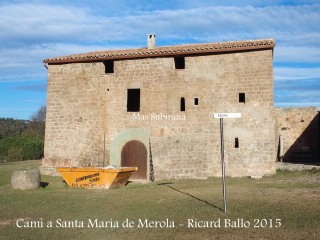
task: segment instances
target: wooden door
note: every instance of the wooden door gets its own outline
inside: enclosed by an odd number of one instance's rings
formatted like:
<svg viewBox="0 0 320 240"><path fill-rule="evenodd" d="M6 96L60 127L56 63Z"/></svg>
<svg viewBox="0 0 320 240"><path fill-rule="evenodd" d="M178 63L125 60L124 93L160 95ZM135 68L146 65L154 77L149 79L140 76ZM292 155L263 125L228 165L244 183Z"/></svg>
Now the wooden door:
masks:
<svg viewBox="0 0 320 240"><path fill-rule="evenodd" d="M147 150L144 144L139 141L135 140L134 140L124 144L126 145L122 148L121 155L121 166L124 167L138 167L138 170L134 172L130 178L131 179L142 179L146 180L147 178Z"/></svg>

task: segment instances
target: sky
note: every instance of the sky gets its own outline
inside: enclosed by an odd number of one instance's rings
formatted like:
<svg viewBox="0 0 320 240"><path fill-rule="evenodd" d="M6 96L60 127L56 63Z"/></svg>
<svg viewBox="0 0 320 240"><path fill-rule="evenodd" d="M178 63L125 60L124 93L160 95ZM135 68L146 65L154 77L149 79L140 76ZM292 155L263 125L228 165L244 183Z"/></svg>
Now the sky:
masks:
<svg viewBox="0 0 320 240"><path fill-rule="evenodd" d="M147 34L154 33L157 37L157 46L197 43L216 42L273 38L276 42L276 47L274 51L274 91L275 107L293 107L316 106L320 109L320 0L240 0L116 0L73 0L0 0L0 117L20 119L28 119L42 106L46 104L47 71L43 64L44 59L53 57L99 50L133 48L146 47Z"/></svg>

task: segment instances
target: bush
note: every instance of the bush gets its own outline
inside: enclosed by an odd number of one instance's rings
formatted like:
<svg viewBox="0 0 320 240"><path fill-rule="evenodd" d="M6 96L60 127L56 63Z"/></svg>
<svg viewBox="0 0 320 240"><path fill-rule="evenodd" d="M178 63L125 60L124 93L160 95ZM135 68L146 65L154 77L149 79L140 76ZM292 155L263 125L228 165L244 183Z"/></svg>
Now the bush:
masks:
<svg viewBox="0 0 320 240"><path fill-rule="evenodd" d="M41 158L43 154L43 150L44 146L43 141L39 140L40 139L28 138L22 138L23 140L22 150L23 154L23 160L34 160L39 159Z"/></svg>
<svg viewBox="0 0 320 240"><path fill-rule="evenodd" d="M8 150L7 156L6 158L8 162L16 161L20 161L23 160L23 155L22 150L21 148L13 147Z"/></svg>
<svg viewBox="0 0 320 240"><path fill-rule="evenodd" d="M13 147L15 146L15 142L16 138L12 137L8 137L0 139L0 159L5 159L7 158L8 150Z"/></svg>
<svg viewBox="0 0 320 240"><path fill-rule="evenodd" d="M33 160L42 158L44 145L43 141L38 139L39 138L25 137L14 138L12 137L8 137L6 138L0 139L0 159L7 159L8 161L29 160Z"/></svg>

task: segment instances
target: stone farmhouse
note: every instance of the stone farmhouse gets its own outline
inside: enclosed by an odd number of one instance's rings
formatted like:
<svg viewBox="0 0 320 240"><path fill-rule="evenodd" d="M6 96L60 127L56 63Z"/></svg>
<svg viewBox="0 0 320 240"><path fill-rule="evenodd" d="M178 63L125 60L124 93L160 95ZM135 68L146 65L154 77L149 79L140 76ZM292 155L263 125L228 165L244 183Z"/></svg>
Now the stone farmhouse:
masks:
<svg viewBox="0 0 320 240"><path fill-rule="evenodd" d="M147 38L148 48L99 51L53 58L43 60L48 70L47 114L44 157L41 168L42 174L56 174L56 166L88 167L99 167L111 165L120 166L136 166L140 169L132 176L133 179L150 180L188 178L206 178L210 176L221 176L220 133L219 119L213 118L214 113L241 113L241 118L225 119L224 125L226 176L261 176L275 173L276 149L276 128L273 89L273 52L275 41L270 39L183 45L160 47L155 47L155 35L150 34Z"/></svg>

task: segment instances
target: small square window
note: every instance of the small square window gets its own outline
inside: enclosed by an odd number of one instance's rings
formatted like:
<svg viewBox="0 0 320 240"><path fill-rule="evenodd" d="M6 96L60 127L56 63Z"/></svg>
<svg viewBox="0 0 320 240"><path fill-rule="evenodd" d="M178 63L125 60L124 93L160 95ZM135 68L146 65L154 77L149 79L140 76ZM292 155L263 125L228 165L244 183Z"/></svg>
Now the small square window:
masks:
<svg viewBox="0 0 320 240"><path fill-rule="evenodd" d="M105 67L105 73L114 73L114 61L112 60L108 60L103 62Z"/></svg>
<svg viewBox="0 0 320 240"><path fill-rule="evenodd" d="M175 67L175 69L185 69L185 58L183 57L174 57Z"/></svg>
<svg viewBox="0 0 320 240"><path fill-rule="evenodd" d="M199 104L199 98L194 98L194 105L198 106Z"/></svg>
<svg viewBox="0 0 320 240"><path fill-rule="evenodd" d="M239 93L239 102L241 103L245 103L245 93Z"/></svg>

